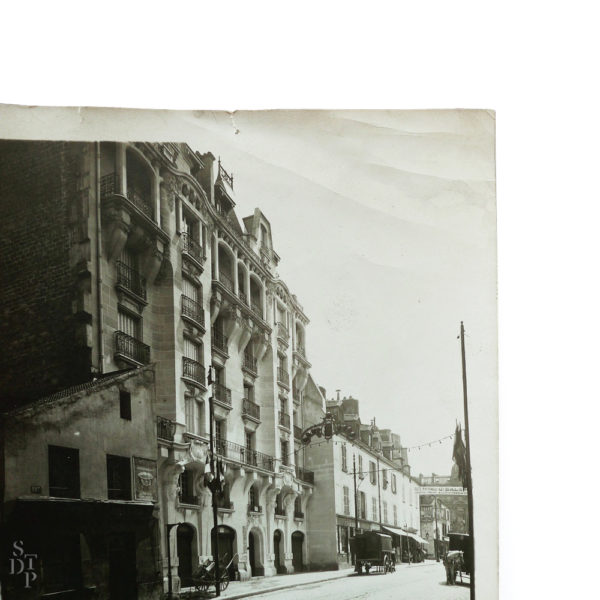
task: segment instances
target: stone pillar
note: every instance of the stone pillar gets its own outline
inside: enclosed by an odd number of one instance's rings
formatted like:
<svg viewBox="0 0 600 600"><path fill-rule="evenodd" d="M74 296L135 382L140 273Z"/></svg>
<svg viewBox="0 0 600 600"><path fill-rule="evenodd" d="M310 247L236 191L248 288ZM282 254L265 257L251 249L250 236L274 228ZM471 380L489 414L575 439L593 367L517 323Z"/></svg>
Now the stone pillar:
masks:
<svg viewBox="0 0 600 600"><path fill-rule="evenodd" d="M237 248L234 248L233 269L233 281L234 293L237 297L239 295L239 291L238 270L238 253Z"/></svg>
<svg viewBox="0 0 600 600"><path fill-rule="evenodd" d="M127 176L126 153L126 144L122 143L118 143L116 146L116 166L118 185L116 193L125 196L127 195Z"/></svg>
<svg viewBox="0 0 600 600"><path fill-rule="evenodd" d="M218 238L216 233L213 238L213 243L214 265L214 272L213 277L215 280L219 280L219 261L218 242Z"/></svg>

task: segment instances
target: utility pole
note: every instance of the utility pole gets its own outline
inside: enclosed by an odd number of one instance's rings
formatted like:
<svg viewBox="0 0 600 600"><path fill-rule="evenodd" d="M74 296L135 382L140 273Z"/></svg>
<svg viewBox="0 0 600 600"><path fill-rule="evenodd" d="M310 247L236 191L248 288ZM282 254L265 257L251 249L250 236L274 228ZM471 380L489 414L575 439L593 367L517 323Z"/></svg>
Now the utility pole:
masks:
<svg viewBox="0 0 600 600"><path fill-rule="evenodd" d="M464 331L464 326L461 320L461 334L462 377L463 385L464 408L465 428L466 456L466 465L468 504L469 534L469 540L471 559L470 588L470 599L475 600L475 557L474 528L473 523L474 519L473 510L473 498L471 468L470 451L470 443L468 413L467 384Z"/></svg>
<svg viewBox="0 0 600 600"><path fill-rule="evenodd" d="M219 559L218 536L218 516L217 491L219 483L220 473L217 473L215 457L214 422L214 400L212 392L212 388L214 381L212 366L208 366L208 385L211 386L211 393L209 399L210 437L210 468L214 479L210 482L212 495L213 527L214 536L213 540L214 544L215 580L215 593L218 598L220 595L220 574Z"/></svg>
<svg viewBox="0 0 600 600"><path fill-rule="evenodd" d="M437 510L437 496L433 495L434 501L435 523L435 542L434 540L435 547L435 551L436 561L439 562L439 533L438 529Z"/></svg>
<svg viewBox="0 0 600 600"><path fill-rule="evenodd" d="M377 478L378 496L379 514L378 512L380 531L383 531L382 526L381 502L380 477L380 466L379 457L377 457Z"/></svg>
<svg viewBox="0 0 600 600"><path fill-rule="evenodd" d="M355 532L355 538L358 534L359 525L358 516L358 496L356 478L356 456L353 452L353 473L354 495L354 510ZM356 560L356 550L355 552L354 560L355 564L355 571L358 572L358 564Z"/></svg>

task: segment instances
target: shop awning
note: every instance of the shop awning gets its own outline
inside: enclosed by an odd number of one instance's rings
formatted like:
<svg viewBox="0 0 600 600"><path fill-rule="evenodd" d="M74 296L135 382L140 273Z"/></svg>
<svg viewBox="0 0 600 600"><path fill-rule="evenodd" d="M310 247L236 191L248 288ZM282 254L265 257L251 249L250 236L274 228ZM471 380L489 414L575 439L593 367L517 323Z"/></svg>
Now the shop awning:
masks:
<svg viewBox="0 0 600 600"><path fill-rule="evenodd" d="M385 531L394 535L401 536L409 537L422 544L430 543L428 541L415 534L406 531L402 529L385 526L385 527L381 528Z"/></svg>
<svg viewBox="0 0 600 600"><path fill-rule="evenodd" d="M391 534L399 536L409 536L412 534L409 534L405 531L401 529L386 526L381 528L383 529L383 530Z"/></svg>

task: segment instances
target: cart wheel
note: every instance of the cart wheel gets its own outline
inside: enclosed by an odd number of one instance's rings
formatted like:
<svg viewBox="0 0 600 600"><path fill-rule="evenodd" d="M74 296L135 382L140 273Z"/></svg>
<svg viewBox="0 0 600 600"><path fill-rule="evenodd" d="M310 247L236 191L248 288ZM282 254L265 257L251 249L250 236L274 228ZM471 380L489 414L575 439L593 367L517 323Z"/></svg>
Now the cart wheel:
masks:
<svg viewBox="0 0 600 600"><path fill-rule="evenodd" d="M227 572L226 570L222 577L220 583L220 591L224 591L228 587L229 581L229 577Z"/></svg>

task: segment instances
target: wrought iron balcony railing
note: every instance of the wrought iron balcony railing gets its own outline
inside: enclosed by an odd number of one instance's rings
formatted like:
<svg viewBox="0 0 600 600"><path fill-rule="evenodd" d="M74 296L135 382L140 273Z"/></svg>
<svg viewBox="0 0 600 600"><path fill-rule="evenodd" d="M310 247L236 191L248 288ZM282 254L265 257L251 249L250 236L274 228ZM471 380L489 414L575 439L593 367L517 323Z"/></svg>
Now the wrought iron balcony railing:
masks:
<svg viewBox="0 0 600 600"><path fill-rule="evenodd" d="M197 361L194 360L187 357L182 357L183 369L183 376L203 385L205 385L206 379L205 369L203 365Z"/></svg>
<svg viewBox="0 0 600 600"><path fill-rule="evenodd" d="M161 439L173 442L176 428L175 422L170 420L163 417L157 416L157 437Z"/></svg>
<svg viewBox="0 0 600 600"><path fill-rule="evenodd" d="M294 426L294 438L300 440L301 438L302 432L302 428L295 425Z"/></svg>
<svg viewBox="0 0 600 600"><path fill-rule="evenodd" d="M243 291L239 290L238 292L238 296L241 301L247 306L248 304L248 300L246 295Z"/></svg>
<svg viewBox="0 0 600 600"><path fill-rule="evenodd" d="M121 261L117 261L116 265L117 267L117 285L121 286L125 289L135 294L146 301L147 296L146 287L146 280L134 269Z"/></svg>
<svg viewBox="0 0 600 600"><path fill-rule="evenodd" d="M205 258L205 254L204 249L197 241L193 239L189 232L183 232L181 235L183 244L182 248L184 252L188 253L188 254L199 262L203 262Z"/></svg>
<svg viewBox="0 0 600 600"><path fill-rule="evenodd" d="M204 327L204 310L201 305L201 304L189 297L182 295L181 300L182 306L181 304L182 315L191 319Z"/></svg>
<svg viewBox="0 0 600 600"><path fill-rule="evenodd" d="M152 204L147 193L136 186L128 183L127 192L127 198L138 208L145 214L152 219L154 219L154 212Z"/></svg>
<svg viewBox="0 0 600 600"><path fill-rule="evenodd" d="M213 383L213 395L214 399L230 407L232 406L231 395L231 390L223 385L218 383Z"/></svg>
<svg viewBox="0 0 600 600"><path fill-rule="evenodd" d="M142 190L137 186L129 184L127 189L126 198L147 216L154 220L154 209L147 193ZM100 187L101 189L101 198L104 199L112 195L120 194L119 178L117 173L110 173L101 177Z"/></svg>
<svg viewBox="0 0 600 600"><path fill-rule="evenodd" d="M133 337L128 335L121 331L115 331L115 347L116 353L133 360L141 364L147 364L150 360L150 347Z"/></svg>
<svg viewBox="0 0 600 600"><path fill-rule="evenodd" d="M279 367L277 371L277 376L278 382L280 382L286 385L289 385L289 374L285 368L283 368Z"/></svg>
<svg viewBox="0 0 600 600"><path fill-rule="evenodd" d="M249 504L248 507L248 512L255 513L262 513L263 511L262 506L260 505L253 505Z"/></svg>
<svg viewBox="0 0 600 600"><path fill-rule="evenodd" d="M219 282L228 290L233 293L234 289L234 286L233 281L229 275L224 272L220 272L219 275Z"/></svg>
<svg viewBox="0 0 600 600"><path fill-rule="evenodd" d="M306 353L304 345L298 344L297 343L296 350L301 356L305 358L306 357Z"/></svg>
<svg viewBox="0 0 600 600"><path fill-rule="evenodd" d="M285 511L284 507L275 505L275 515L280 516L285 516Z"/></svg>
<svg viewBox="0 0 600 600"><path fill-rule="evenodd" d="M300 467L296 466L296 477L301 480L307 483L314 485L314 472L304 469Z"/></svg>
<svg viewBox="0 0 600 600"><path fill-rule="evenodd" d="M303 519L304 517L304 512L295 510L294 513L294 518L297 519Z"/></svg>
<svg viewBox="0 0 600 600"><path fill-rule="evenodd" d="M220 331L213 329L212 332L212 346L217 349L227 353L228 349L228 337Z"/></svg>
<svg viewBox="0 0 600 600"><path fill-rule="evenodd" d="M274 470L274 458L266 454L245 447L229 441L217 438L215 447L217 453L221 456L238 462L244 464L253 466L273 472Z"/></svg>
<svg viewBox="0 0 600 600"><path fill-rule="evenodd" d="M290 415L284 412L280 411L279 412L279 424L284 427L288 429L290 429Z"/></svg>
<svg viewBox="0 0 600 600"><path fill-rule="evenodd" d="M110 173L101 177L100 186L101 194L101 198L104 199L110 196L119 193L118 178L116 173Z"/></svg>
<svg viewBox="0 0 600 600"><path fill-rule="evenodd" d="M242 414L253 418L260 421L260 406L257 404L247 399L243 400Z"/></svg>
<svg viewBox="0 0 600 600"><path fill-rule="evenodd" d="M245 352L244 354L243 367L250 371L254 373L257 373L257 359L250 354L249 352Z"/></svg>

